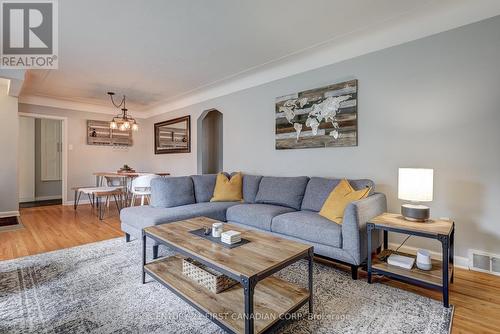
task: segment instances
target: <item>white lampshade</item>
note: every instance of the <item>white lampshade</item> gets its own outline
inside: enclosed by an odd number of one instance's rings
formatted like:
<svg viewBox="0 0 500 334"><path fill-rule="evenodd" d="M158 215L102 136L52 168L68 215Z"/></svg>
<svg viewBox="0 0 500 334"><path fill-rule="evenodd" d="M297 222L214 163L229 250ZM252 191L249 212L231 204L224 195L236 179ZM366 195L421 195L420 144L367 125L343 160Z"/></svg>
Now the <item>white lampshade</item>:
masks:
<svg viewBox="0 0 500 334"><path fill-rule="evenodd" d="M402 200L421 202L429 202L433 200L433 169L413 168L399 168L398 193L398 198Z"/></svg>

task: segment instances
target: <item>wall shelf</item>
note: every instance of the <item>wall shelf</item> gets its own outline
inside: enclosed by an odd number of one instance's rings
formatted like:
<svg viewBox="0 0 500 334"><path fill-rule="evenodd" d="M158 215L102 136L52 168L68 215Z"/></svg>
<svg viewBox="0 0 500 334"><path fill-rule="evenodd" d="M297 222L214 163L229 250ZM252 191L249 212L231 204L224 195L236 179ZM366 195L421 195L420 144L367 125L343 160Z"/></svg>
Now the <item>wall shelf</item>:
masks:
<svg viewBox="0 0 500 334"><path fill-rule="evenodd" d="M117 129L111 129L108 121L87 120L87 145L108 146L133 146L132 130L131 129L124 131Z"/></svg>

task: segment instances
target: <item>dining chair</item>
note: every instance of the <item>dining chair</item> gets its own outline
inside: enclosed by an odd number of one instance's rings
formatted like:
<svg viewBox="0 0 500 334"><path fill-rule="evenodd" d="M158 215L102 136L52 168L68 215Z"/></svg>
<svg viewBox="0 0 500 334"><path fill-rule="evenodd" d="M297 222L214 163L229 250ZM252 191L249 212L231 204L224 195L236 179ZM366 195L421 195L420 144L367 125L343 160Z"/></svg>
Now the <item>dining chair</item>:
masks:
<svg viewBox="0 0 500 334"><path fill-rule="evenodd" d="M134 206L136 197L141 197L141 206L145 205L145 198L150 204L151 188L151 181L156 178L161 176L154 174L145 174L137 177L132 180L130 191L132 195L131 198L131 202L130 206Z"/></svg>
<svg viewBox="0 0 500 334"><path fill-rule="evenodd" d="M105 186L107 187L119 189L122 188L123 192L124 190L125 197L126 199L127 189L127 179L121 176L114 177L106 176L104 177L105 181ZM110 203L108 198L106 201L106 206L109 207Z"/></svg>

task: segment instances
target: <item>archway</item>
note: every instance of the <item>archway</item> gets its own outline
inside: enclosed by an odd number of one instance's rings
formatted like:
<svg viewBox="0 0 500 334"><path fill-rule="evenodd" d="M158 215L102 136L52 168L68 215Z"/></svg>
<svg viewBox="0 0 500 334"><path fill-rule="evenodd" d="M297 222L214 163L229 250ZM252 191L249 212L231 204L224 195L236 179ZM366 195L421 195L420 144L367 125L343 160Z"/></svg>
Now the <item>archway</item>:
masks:
<svg viewBox="0 0 500 334"><path fill-rule="evenodd" d="M199 174L206 174L217 173L223 171L223 114L214 108L203 112L197 121L197 169Z"/></svg>

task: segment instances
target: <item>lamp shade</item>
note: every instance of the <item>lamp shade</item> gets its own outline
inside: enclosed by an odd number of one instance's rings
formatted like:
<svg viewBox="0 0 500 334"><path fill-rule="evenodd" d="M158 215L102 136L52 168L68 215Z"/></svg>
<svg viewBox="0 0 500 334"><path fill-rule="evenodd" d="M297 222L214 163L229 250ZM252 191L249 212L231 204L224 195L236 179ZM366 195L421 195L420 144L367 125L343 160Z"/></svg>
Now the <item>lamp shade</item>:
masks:
<svg viewBox="0 0 500 334"><path fill-rule="evenodd" d="M421 202L429 202L433 200L433 169L413 168L399 168L398 191L398 198L402 200Z"/></svg>

